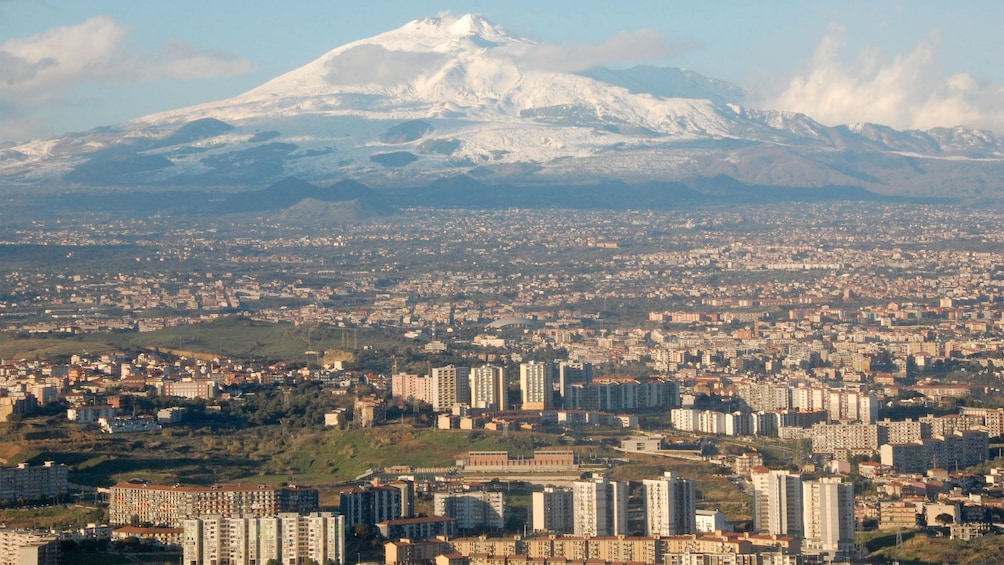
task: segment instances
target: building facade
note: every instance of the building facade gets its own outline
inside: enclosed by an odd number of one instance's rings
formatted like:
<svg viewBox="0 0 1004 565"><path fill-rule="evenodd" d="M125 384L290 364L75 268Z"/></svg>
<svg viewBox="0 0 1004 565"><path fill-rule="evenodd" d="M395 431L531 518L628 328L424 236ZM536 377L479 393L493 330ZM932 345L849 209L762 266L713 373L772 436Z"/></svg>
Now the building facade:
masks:
<svg viewBox="0 0 1004 565"><path fill-rule="evenodd" d="M645 534L651 536L666 536L696 533L696 481L681 478L671 472L666 472L662 478L643 480L643 486L645 505Z"/></svg>
<svg viewBox="0 0 1004 565"><path fill-rule="evenodd" d="M540 531L560 533L572 533L574 529L574 515L573 494L572 489L551 487L545 487L543 491L535 491L532 495L532 527L534 531Z"/></svg>
<svg viewBox="0 0 1004 565"><path fill-rule="evenodd" d="M311 513L318 509L319 499L318 489L294 487L195 487L121 483L109 488L109 522L115 526L145 524L157 526L179 527L185 519L216 515L224 517L272 517L285 512Z"/></svg>
<svg viewBox="0 0 1004 565"><path fill-rule="evenodd" d="M802 509L802 483L800 475L778 470L770 470L762 467L752 471L754 530L774 535L801 536L803 528Z"/></svg>
<svg viewBox="0 0 1004 565"><path fill-rule="evenodd" d="M508 390L503 367L494 365L486 365L478 367L474 367L470 373L471 407L502 411L508 409L506 398Z"/></svg>
<svg viewBox="0 0 1004 565"><path fill-rule="evenodd" d="M68 471L66 466L62 464L56 464L52 461L46 461L40 466L30 466L26 464L20 464L15 467L0 468L0 500L15 502L19 500L29 502L57 498L66 495L68 491Z"/></svg>
<svg viewBox="0 0 1004 565"><path fill-rule="evenodd" d="M271 560L284 564L300 564L310 560L320 564L333 563L343 564L345 548L344 520L342 516L321 512L305 515L294 513L281 513L274 517L262 518L210 516L183 520L183 565L263 565Z"/></svg>
<svg viewBox="0 0 1004 565"><path fill-rule="evenodd" d="M829 477L814 481L803 482L803 531L804 538L803 551L810 553L825 553L833 556L853 551L855 542L854 491L852 484L842 482L839 478Z"/></svg>
<svg viewBox="0 0 1004 565"><path fill-rule="evenodd" d="M0 528L0 565L57 565L59 561L59 548L57 536L28 531L13 530L5 528Z"/></svg>
<svg viewBox="0 0 1004 565"><path fill-rule="evenodd" d="M453 364L445 367L433 368L431 372L431 403L435 411L450 411L454 404L470 404L471 400L470 387L470 367L457 367Z"/></svg>
<svg viewBox="0 0 1004 565"><path fill-rule="evenodd" d="M346 525L351 528L358 524L374 525L379 522L405 517L402 501L404 492L396 486L372 485L367 485L340 492L339 513L344 516Z"/></svg>
<svg viewBox="0 0 1004 565"><path fill-rule="evenodd" d="M520 387L523 410L550 410L553 406L553 364L548 362L532 362L520 364Z"/></svg>
<svg viewBox="0 0 1004 565"><path fill-rule="evenodd" d="M620 481L611 481L605 477L593 477L592 479L573 482L573 502L574 512L573 533L577 536L615 536L627 533L627 514L628 484Z"/></svg>
<svg viewBox="0 0 1004 565"><path fill-rule="evenodd" d="M440 516L448 516L456 519L458 529L462 531L479 530L501 531L505 525L506 507L503 492L477 491L438 493L434 493L434 514Z"/></svg>

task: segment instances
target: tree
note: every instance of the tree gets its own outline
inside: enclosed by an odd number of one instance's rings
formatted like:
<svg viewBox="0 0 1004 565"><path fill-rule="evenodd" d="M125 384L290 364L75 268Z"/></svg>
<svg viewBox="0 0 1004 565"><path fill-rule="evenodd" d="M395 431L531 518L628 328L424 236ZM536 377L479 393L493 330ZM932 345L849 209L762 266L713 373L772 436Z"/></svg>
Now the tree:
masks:
<svg viewBox="0 0 1004 565"><path fill-rule="evenodd" d="M935 521L942 526L946 526L950 524L954 523L954 517L950 514L946 513L942 513L935 516Z"/></svg>

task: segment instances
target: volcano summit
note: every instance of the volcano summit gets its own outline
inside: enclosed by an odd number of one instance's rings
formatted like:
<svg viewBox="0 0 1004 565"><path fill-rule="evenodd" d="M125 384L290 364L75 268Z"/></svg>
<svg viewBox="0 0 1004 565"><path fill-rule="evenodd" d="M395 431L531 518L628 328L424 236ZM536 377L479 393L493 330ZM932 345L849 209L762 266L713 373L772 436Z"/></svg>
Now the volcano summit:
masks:
<svg viewBox="0 0 1004 565"><path fill-rule="evenodd" d="M588 184L608 180L636 183L730 177L746 184L795 188L850 186L889 195L1004 198L1004 141L988 133L963 128L899 131L875 123L827 127L804 115L751 107L746 93L734 85L681 69L649 67L581 69L555 58L533 41L513 36L477 15L414 20L397 29L335 48L313 61L234 98L151 115L121 124L47 140L0 146L0 174L10 184L64 183L81 186L261 186L290 176L325 185L348 177L375 187L415 186L461 175L478 180L478 185Z"/></svg>

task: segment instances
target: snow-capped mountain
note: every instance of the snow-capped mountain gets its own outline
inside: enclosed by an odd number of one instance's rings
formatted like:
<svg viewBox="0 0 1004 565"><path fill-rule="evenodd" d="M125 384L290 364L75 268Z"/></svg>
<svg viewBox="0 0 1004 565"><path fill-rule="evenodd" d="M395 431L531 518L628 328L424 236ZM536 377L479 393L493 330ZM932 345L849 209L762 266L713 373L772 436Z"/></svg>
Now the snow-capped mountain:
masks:
<svg viewBox="0 0 1004 565"><path fill-rule="evenodd" d="M338 47L309 63L234 98L156 114L119 125L47 140L0 147L0 174L11 182L63 181L76 184L259 185L291 175L320 183L349 177L376 186L414 184L465 174L482 180L533 183L557 179L569 183L611 179L629 181L672 180L724 174L749 183L795 186L852 185L879 192L940 195L960 179L980 184L987 194L1004 195L1004 141L987 133L959 128L901 132L874 123L827 127L804 115L750 107L743 89L685 70L650 67L569 69L531 40L509 36L503 29L475 15L418 19L395 30Z"/></svg>

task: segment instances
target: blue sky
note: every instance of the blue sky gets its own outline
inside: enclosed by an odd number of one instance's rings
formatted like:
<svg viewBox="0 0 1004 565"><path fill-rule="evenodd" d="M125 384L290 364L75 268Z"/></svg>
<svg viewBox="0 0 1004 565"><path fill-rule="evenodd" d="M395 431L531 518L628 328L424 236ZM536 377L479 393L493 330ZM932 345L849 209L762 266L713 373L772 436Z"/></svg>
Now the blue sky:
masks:
<svg viewBox="0 0 1004 565"><path fill-rule="evenodd" d="M473 11L502 26L511 34L564 47L592 46L601 51L614 37L623 39L611 66L644 63L683 67L750 89L761 107L803 112L828 125L870 120L902 129L962 125L1004 132L1004 38L999 29L1004 19L1004 2L994 1L759 1L676 2L669 0L535 0L531 1L309 0L283 2L256 0L145 1L107 0L0 0L0 140L37 138L113 124L150 113L233 96L306 63L339 45L399 27L410 20L446 12L457 15ZM631 42L643 32L662 38L658 49Z"/></svg>

